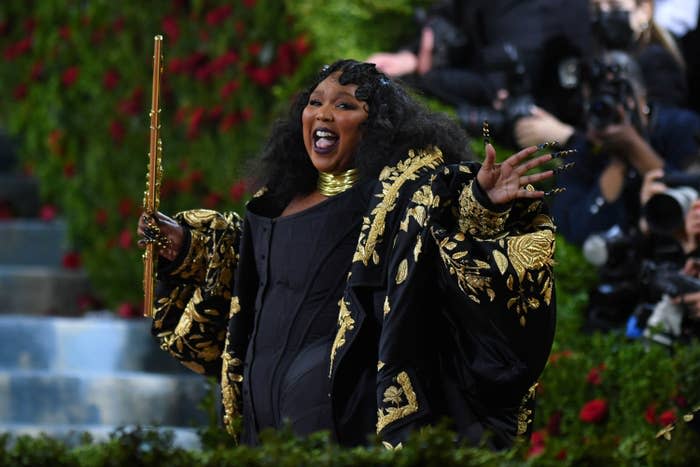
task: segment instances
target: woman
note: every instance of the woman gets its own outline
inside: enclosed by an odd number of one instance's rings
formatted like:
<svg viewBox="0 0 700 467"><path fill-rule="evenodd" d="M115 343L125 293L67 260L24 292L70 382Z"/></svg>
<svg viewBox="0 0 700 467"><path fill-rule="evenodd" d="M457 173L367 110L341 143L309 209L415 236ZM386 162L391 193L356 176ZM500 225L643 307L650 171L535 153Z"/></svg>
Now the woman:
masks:
<svg viewBox="0 0 700 467"><path fill-rule="evenodd" d="M410 429L450 417L460 434L474 442L493 432L493 445L504 446L527 427L527 413L518 410L543 367L552 342L554 319L552 271L553 226L539 199L545 194L528 185L552 176L552 170L528 176L525 172L550 160L551 154L528 158L542 148L530 147L496 165L493 146L489 145L484 165L460 161L467 145L461 130L447 117L427 111L372 65L345 59L323 69L313 84L294 101L289 118L275 125L256 170L263 189L247 204L245 217L202 210L182 212L171 219L159 213L157 220L142 216L138 230L146 242L158 238L162 244L153 329L163 348L197 372L220 376L225 425L233 435L235 419L242 414L244 443L257 443L260 430L288 425L301 436L324 428L343 444L362 444L375 430L391 446L402 441Z"/></svg>

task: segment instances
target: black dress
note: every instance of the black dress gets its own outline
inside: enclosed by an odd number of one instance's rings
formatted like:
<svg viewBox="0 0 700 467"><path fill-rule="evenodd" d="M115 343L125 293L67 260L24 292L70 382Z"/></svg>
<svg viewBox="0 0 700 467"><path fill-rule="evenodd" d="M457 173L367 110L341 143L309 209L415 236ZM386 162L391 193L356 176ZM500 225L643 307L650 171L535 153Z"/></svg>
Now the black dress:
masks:
<svg viewBox="0 0 700 467"><path fill-rule="evenodd" d="M255 442L256 433L266 428L283 428L287 423L295 434L302 435L333 428L328 373L330 348L336 329L338 302L342 296L360 225L363 201L358 200L359 190L354 188L299 213L283 217L266 216L266 206L250 205L246 217L252 241L256 272L260 280L255 301L255 320L246 356L243 395L244 412L255 426L249 442Z"/></svg>

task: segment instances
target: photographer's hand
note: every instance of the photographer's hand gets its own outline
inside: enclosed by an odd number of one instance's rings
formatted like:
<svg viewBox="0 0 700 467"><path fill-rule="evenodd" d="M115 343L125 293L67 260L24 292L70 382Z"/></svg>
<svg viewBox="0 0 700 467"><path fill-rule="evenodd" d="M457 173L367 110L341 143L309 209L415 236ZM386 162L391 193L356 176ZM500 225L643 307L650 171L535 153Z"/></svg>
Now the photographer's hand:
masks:
<svg viewBox="0 0 700 467"><path fill-rule="evenodd" d="M676 304L680 304L685 306L688 312L688 317L695 320L700 320L700 292L695 292L672 298L672 302ZM700 277L700 259L696 258L688 258L681 273L694 277Z"/></svg>
<svg viewBox="0 0 700 467"><path fill-rule="evenodd" d="M418 64L418 57L413 53L409 51L401 51L396 53L381 52L373 54L365 60L369 63L374 63L379 70L389 76L394 77L406 75L416 72Z"/></svg>
<svg viewBox="0 0 700 467"><path fill-rule="evenodd" d="M574 128L570 125L563 123L553 115L535 105L531 110L529 116L522 117L515 122L514 133L517 144L521 147L534 146L549 141L558 141L562 143L566 142L574 133Z"/></svg>
<svg viewBox="0 0 700 467"><path fill-rule="evenodd" d="M620 123L611 124L599 130L592 132L592 140L598 140L602 144L603 148L625 159L642 175L646 174L650 170L663 167L663 160L637 130L631 122L627 114L621 106L617 109L620 114Z"/></svg>
<svg viewBox="0 0 700 467"><path fill-rule="evenodd" d="M663 193L668 187L658 179L663 177L664 173L663 169L654 169L647 172L644 176L642 186L640 190L640 205L644 205L655 194Z"/></svg>

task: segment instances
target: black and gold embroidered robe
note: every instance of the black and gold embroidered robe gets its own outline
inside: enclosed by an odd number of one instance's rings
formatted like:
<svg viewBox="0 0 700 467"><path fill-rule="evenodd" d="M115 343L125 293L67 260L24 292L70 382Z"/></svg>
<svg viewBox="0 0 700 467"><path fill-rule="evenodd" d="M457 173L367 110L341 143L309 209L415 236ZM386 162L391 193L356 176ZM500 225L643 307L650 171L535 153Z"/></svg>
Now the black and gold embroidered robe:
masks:
<svg viewBox="0 0 700 467"><path fill-rule="evenodd" d="M339 300L338 328L329 357L329 374L334 414L333 434L342 444L366 443L368 434L375 431L389 446L397 446L412 429L448 418L459 435L477 443L487 435L493 447L507 446L517 434L525 433L531 420L528 402L533 396L533 387L545 364L553 340L555 315L553 275L554 227L542 201L518 201L503 212L492 206L475 181L478 163L445 164L438 149L412 151L395 166L386 167L379 176L364 219L343 297ZM199 210L185 212L176 217L190 230L183 255L159 275L153 332L160 338L162 347L196 372L220 375L225 424L232 433L233 419L241 413L241 388L246 349L252 326L257 278L245 273L252 269L251 244L239 216Z"/></svg>

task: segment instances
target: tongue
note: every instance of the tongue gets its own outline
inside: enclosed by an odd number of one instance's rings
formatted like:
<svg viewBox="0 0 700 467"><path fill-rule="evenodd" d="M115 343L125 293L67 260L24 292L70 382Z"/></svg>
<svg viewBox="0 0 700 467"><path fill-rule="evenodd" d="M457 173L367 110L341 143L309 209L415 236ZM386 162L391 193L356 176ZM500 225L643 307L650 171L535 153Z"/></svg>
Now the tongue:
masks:
<svg viewBox="0 0 700 467"><path fill-rule="evenodd" d="M336 143L336 139L323 138L319 138L316 143L316 146L319 148L324 149L328 148L332 146Z"/></svg>

